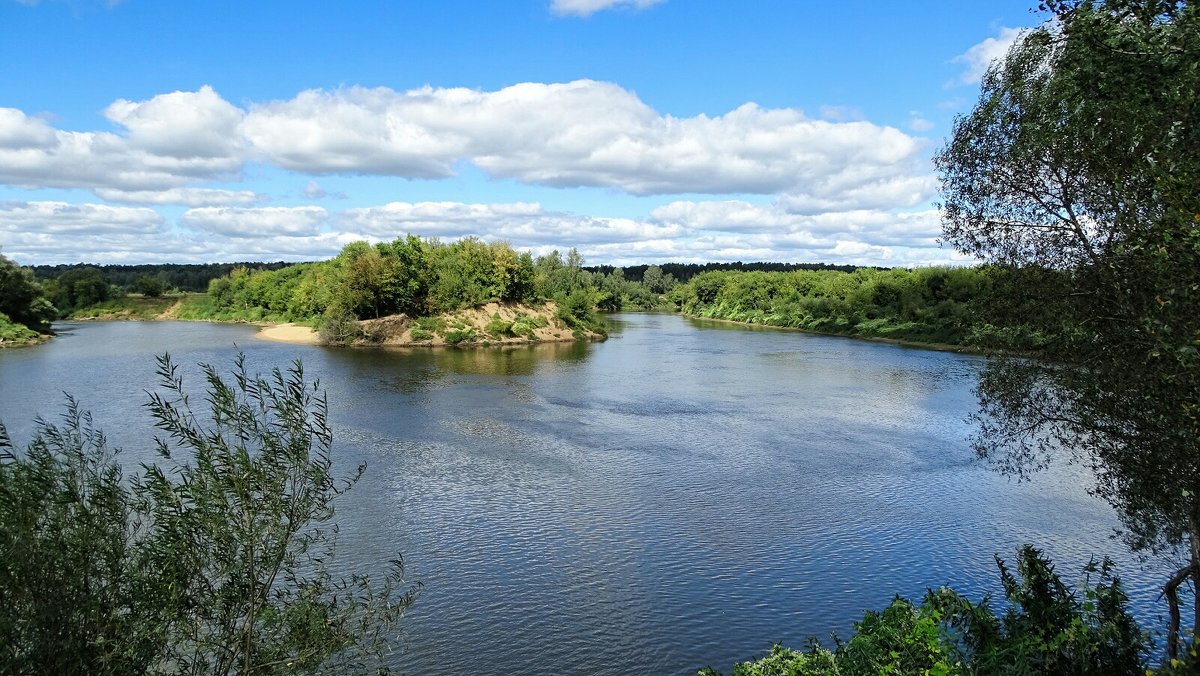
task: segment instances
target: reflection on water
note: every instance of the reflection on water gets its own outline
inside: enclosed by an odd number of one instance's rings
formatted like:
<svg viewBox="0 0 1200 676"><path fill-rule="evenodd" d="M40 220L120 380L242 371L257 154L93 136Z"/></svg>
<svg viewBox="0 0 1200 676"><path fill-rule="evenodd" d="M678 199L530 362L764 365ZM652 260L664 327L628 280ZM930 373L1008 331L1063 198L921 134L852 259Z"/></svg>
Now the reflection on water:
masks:
<svg viewBox="0 0 1200 676"><path fill-rule="evenodd" d="M253 368L265 370L299 358L328 391L340 465L368 464L368 474L340 506L341 555L368 569L402 552L411 577L424 583L424 592L405 620L407 650L395 657L395 667L412 674L504 673L509 674L689 674L707 663L721 668L767 650L773 640L800 646L808 635L845 634L864 608L881 608L896 592L917 598L928 587L950 583L971 596L998 590L992 557L1032 541L1054 557L1068 580L1092 554L1116 554L1141 617L1155 619L1154 588L1108 536L1115 523L1110 509L1086 495L1080 471L1058 470L1015 485L978 465L965 443L979 358L654 314L617 316L610 341L496 349L391 350L326 349L256 341L247 327L178 323L82 325L38 349L0 352L0 417L24 440L33 415L55 411L65 389L78 395L131 460L148 459L152 427L140 406L153 382L153 356L169 350L197 385L196 361L227 365L240 348Z"/></svg>

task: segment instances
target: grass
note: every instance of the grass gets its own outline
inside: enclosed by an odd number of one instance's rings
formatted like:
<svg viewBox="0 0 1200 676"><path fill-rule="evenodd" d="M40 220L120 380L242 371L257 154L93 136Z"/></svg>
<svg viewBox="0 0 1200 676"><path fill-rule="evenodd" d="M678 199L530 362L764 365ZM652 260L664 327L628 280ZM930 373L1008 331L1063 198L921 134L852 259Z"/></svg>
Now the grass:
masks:
<svg viewBox="0 0 1200 676"><path fill-rule="evenodd" d="M5 313L0 313L0 346L28 345L40 342L44 337L40 334L19 323L13 322Z"/></svg>

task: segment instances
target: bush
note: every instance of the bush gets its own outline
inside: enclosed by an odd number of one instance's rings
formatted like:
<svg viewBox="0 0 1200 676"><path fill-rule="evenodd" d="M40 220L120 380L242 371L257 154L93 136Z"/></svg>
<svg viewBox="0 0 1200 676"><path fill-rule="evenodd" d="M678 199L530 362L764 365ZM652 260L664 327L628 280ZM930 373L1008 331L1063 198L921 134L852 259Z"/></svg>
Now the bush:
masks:
<svg viewBox="0 0 1200 676"><path fill-rule="evenodd" d="M0 604L0 673L284 673L361 670L380 660L391 628L414 599L416 588L402 589L402 569L398 558L380 585L361 575L336 580L330 573L336 529L324 525L334 517L335 500L355 484L364 467L345 480L330 474L332 439L324 398L304 378L301 364L267 378L247 373L242 356L236 360L232 383L204 365L206 411L193 411L176 368L166 356L159 359L160 388L147 405L163 437L155 440L163 464L143 466L143 474L129 480L89 416L70 398L59 426L39 420L33 441L19 454L0 424Z"/></svg>
<svg viewBox="0 0 1200 676"><path fill-rule="evenodd" d="M495 318L485 327L485 331L489 334L498 338L513 335L512 330L514 323L497 318Z"/></svg>
<svg viewBox="0 0 1200 676"><path fill-rule="evenodd" d="M475 339L475 333L473 329L468 327L463 328L457 328L449 330L444 335L446 342L452 345L455 345Z"/></svg>
<svg viewBox="0 0 1200 676"><path fill-rule="evenodd" d="M322 318L318 331L320 341L325 344L348 344L363 336L363 331L357 319L349 312L335 312Z"/></svg>
<svg viewBox="0 0 1200 676"><path fill-rule="evenodd" d="M410 333L411 340L422 341L431 340L435 335L431 332L418 327L412 329Z"/></svg>
<svg viewBox="0 0 1200 676"><path fill-rule="evenodd" d="M855 626L855 635L831 653L813 642L807 653L798 653L776 645L768 657L734 666L733 676L805 676L821 674L1072 674L1143 674L1150 641L1128 613L1128 601L1108 559L1088 564L1081 596L1061 580L1050 561L1028 545L1018 552L1015 576L1001 559L996 558L1008 608L1002 617L995 616L987 597L975 605L948 588L929 592L920 606L898 596L882 613L870 611ZM700 672L701 676L720 676L708 667ZM1184 669L1190 663L1181 661L1171 669Z"/></svg>

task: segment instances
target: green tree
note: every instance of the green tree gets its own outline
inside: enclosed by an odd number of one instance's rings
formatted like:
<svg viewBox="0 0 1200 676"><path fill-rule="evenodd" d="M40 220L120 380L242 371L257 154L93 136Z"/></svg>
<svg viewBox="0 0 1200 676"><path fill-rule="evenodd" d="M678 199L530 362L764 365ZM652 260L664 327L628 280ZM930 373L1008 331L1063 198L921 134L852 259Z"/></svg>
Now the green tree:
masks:
<svg viewBox="0 0 1200 676"><path fill-rule="evenodd" d="M945 242L994 265L1014 279L1028 301L993 304L999 320L1025 322L1047 337L1040 360L992 360L979 385L981 431L975 442L979 454L1022 476L1061 453L1096 470L1096 492L1119 510L1128 544L1136 550L1177 552L1185 562L1163 587L1171 610L1166 644L1170 657L1178 653L1180 620L1176 589L1190 578L1195 595L1193 629L1200 628L1200 284L1196 283L1200 262L1200 140L1200 22L1194 2L1154 0L1046 1L1057 21L1030 32L984 77L980 99L972 112L956 122L951 140L935 159L943 181Z"/></svg>
<svg viewBox="0 0 1200 676"><path fill-rule="evenodd" d="M59 295L50 299L55 306L64 311L87 307L107 300L111 292L108 283L99 269L93 267L72 268L58 278Z"/></svg>
<svg viewBox="0 0 1200 676"><path fill-rule="evenodd" d="M40 421L33 442L19 454L0 425L0 581L0 673L297 673L358 671L377 664L395 622L412 601L416 590L403 588L399 559L378 585L363 575L336 579L331 572L335 528L330 526L336 501L362 476L362 466L346 480L332 475L332 438L323 395L305 380L300 364L266 378L248 373L240 356L229 381L210 366L202 367L208 387L203 411L193 411L177 369L165 355L159 361L160 388L147 405L163 436L155 441L162 460L129 480L87 415L71 400L60 426Z"/></svg>
<svg viewBox="0 0 1200 676"><path fill-rule="evenodd" d="M160 278L153 276L142 276L137 279L134 284L134 290L146 297L157 297L161 296L164 290L164 284Z"/></svg>
<svg viewBox="0 0 1200 676"><path fill-rule="evenodd" d="M45 331L57 314L57 310L43 296L43 290L29 270L21 267L6 257L0 254L0 312L16 322L35 330Z"/></svg>

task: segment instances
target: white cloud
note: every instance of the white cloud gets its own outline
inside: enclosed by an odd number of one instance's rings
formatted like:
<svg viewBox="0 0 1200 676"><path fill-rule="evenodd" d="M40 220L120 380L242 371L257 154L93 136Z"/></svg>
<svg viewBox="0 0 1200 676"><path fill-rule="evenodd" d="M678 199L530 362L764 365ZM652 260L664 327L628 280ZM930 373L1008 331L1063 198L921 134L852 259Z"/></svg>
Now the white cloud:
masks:
<svg viewBox="0 0 1200 676"><path fill-rule="evenodd" d="M164 190L123 190L107 188L97 188L92 191L99 197L110 202L162 205L180 205L192 207L224 205L244 205L267 201L269 197L250 191L237 191L218 189L192 188L172 188Z"/></svg>
<svg viewBox="0 0 1200 676"><path fill-rule="evenodd" d="M352 240L385 241L410 233L452 239L473 234L489 241L507 240L517 247L540 254L577 247L589 263L622 265L671 261L688 262L755 260L893 265L918 265L963 260L953 252L938 248L939 214L931 209L908 212L869 209L811 214L790 212L783 202L756 204L740 200L675 201L656 208L645 218L618 218L549 210L536 203L399 202L332 213L320 207L206 207L187 210L172 228L152 209L62 202L0 202L0 244L7 255L26 264L45 262L153 262L174 261L309 260L330 257Z"/></svg>
<svg viewBox="0 0 1200 676"><path fill-rule="evenodd" d="M73 204L55 201L0 201L0 249L7 256L23 264L89 262L116 262L126 257L139 262L168 260L186 246L167 235L164 219L152 209L94 204Z"/></svg>
<svg viewBox="0 0 1200 676"><path fill-rule="evenodd" d="M641 10L666 1L664 0L551 0L551 11L560 15L573 15L586 18L599 11L616 8L632 8Z"/></svg>
<svg viewBox="0 0 1200 676"><path fill-rule="evenodd" d="M173 92L137 104L119 99L104 112L109 119L129 130L125 135L108 132L77 132L54 129L45 121L13 108L0 108L0 183L30 188L104 188L132 191L165 190L236 173L243 163L237 126L242 114L206 86L197 92Z"/></svg>
<svg viewBox="0 0 1200 676"><path fill-rule="evenodd" d="M211 232L235 238L276 237L310 237L318 234L318 226L328 218L328 212L320 206L301 206L297 207L205 207L189 209L180 218L181 223L193 229Z"/></svg>
<svg viewBox="0 0 1200 676"><path fill-rule="evenodd" d="M416 203L394 202L383 206L347 210L339 221L344 227L388 239L411 233L425 236L454 237L473 235L511 242L515 245L528 247L557 246L564 248L587 242L635 242L641 240L682 235L684 231L680 226L627 219L598 217L546 211L537 203L470 204L455 202L428 202Z"/></svg>
<svg viewBox="0 0 1200 676"><path fill-rule="evenodd" d="M303 92L293 99L252 106L242 128L266 161L299 172L381 174L415 178L451 177L458 162L470 161L493 177L559 187L605 187L636 194L807 192L814 199L836 199L843 187L869 187L877 183L898 180L919 171L924 142L901 131L864 122L839 123L810 119L796 109L764 109L750 102L723 115L678 118L656 112L629 91L610 83L583 80L562 84L521 83L494 92L425 88L401 93L385 88Z"/></svg>
<svg viewBox="0 0 1200 676"><path fill-rule="evenodd" d="M807 246L846 240L861 241L873 244L937 248L936 240L940 233L940 218L937 210L929 209L912 212L901 212L867 209L810 214L790 212L781 201L766 206L736 200L722 201L676 201L654 209L650 216L657 223L677 225L686 231L704 231L767 236L785 245L792 238L799 237Z"/></svg>
<svg viewBox="0 0 1200 676"><path fill-rule="evenodd" d="M979 82L988 68L994 61L1004 59L1012 45L1023 35L1025 29L1001 27L997 36L988 38L977 44L970 47L967 51L953 59L955 63L965 64L966 70L958 79L958 84L974 84Z"/></svg>
<svg viewBox="0 0 1200 676"><path fill-rule="evenodd" d="M422 88L401 93L384 87L305 91L290 100L252 104L247 112L225 101L211 88L163 94L141 102L117 100L104 111L125 133L64 131L16 109L0 109L0 183L29 188L89 188L106 199L156 204L176 203L190 206L251 203L248 191L221 191L196 185L237 176L251 159L304 174L361 174L433 179L452 176L461 163L471 163L491 177L557 187L600 187L636 194L790 194L795 208L838 209L875 207L889 200L892 206L907 207L928 196L929 186L923 151L927 142L899 130L862 121L842 122L810 119L797 109L766 109L750 102L719 116L674 117L654 111L630 91L610 83L583 80L560 84L522 83L491 92L459 88ZM304 190L311 200L326 192L314 179Z"/></svg>
<svg viewBox="0 0 1200 676"><path fill-rule="evenodd" d="M0 231L8 239L12 234L35 235L55 235L68 234L86 237L92 235L116 233L151 235L163 232L164 218L150 208L118 207L100 204L73 204L56 201L0 201Z"/></svg>
<svg viewBox="0 0 1200 676"><path fill-rule="evenodd" d="M155 156L188 159L206 159L226 163L236 162L241 156L242 141L237 131L244 112L223 99L209 86L205 85L195 92L178 91L156 96L146 101L136 102L120 99L111 104L103 113L108 119L127 128L127 139L132 147Z"/></svg>

